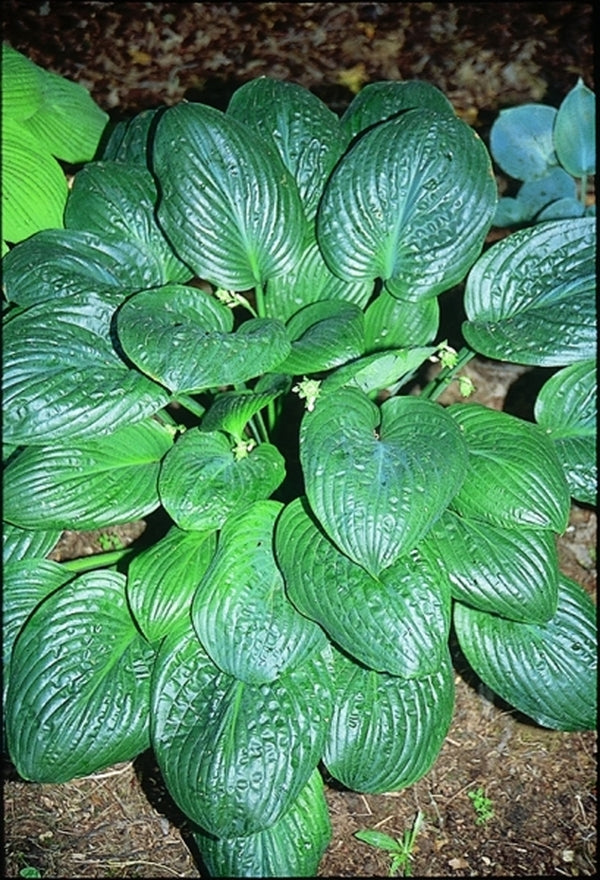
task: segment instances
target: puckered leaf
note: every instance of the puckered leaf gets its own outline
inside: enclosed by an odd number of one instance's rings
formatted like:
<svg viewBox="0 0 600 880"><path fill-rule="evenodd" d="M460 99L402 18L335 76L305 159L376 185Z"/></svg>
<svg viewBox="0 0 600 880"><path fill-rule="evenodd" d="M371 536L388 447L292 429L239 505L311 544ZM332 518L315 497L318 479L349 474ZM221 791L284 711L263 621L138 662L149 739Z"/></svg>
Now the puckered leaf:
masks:
<svg viewBox="0 0 600 880"><path fill-rule="evenodd" d="M117 318L119 338L126 353L141 370L173 391L190 393L224 385L241 383L277 366L289 353L291 346L283 324L275 319L254 319L244 322L235 333L230 332L233 320L230 310L206 293L196 288L179 285L168 285L157 289L142 291L129 299L120 309Z"/></svg>
<svg viewBox="0 0 600 880"><path fill-rule="evenodd" d="M167 405L168 396L162 388L125 364L114 348L111 336L111 320L116 307L95 294L77 295L59 301L40 303L12 317L4 326L4 442L27 445L44 445L52 441L96 436L108 433L123 425L138 422Z"/></svg>
<svg viewBox="0 0 600 880"><path fill-rule="evenodd" d="M258 501L241 513L227 518L220 535L218 549L196 592L191 609L193 625L201 642L217 666L223 671L249 684L269 682L300 664L318 648L324 649L327 642L321 629L298 613L285 594L283 578L273 555L273 527L282 505L272 501Z"/></svg>
<svg viewBox="0 0 600 880"><path fill-rule="evenodd" d="M595 360L586 360L564 368L550 378L541 389L535 403L534 413L537 422L547 433L553 441L564 471L572 497L585 503L595 504L597 489L596 422L597 412L597 384Z"/></svg>
<svg viewBox="0 0 600 880"><path fill-rule="evenodd" d="M512 362L542 366L560 366L594 356L596 347L595 264L595 217L547 222L515 232L490 248L477 262L468 277L463 301L468 320L461 327L467 343L486 356Z"/></svg>
<svg viewBox="0 0 600 880"><path fill-rule="evenodd" d="M362 663L376 670L407 678L420 677L433 673L438 669L445 654L449 627L450 587L439 565L415 551L403 555L376 578L346 557L325 537L308 510L305 500L298 498L285 508L276 528L276 554L284 576L289 597L300 612L319 623L339 646Z"/></svg>
<svg viewBox="0 0 600 880"><path fill-rule="evenodd" d="M210 530L220 528L229 514L240 510L257 500L268 498L285 478L285 461L275 446L267 443L261 444L247 453L236 453L227 437L219 432L204 432L199 429L190 429L183 434L165 458L159 478L159 492L162 504L176 523L183 529Z"/></svg>
<svg viewBox="0 0 600 880"><path fill-rule="evenodd" d="M21 777L39 782L58 783L91 773L111 764L132 759L149 747L148 730L151 668L155 654L138 632L128 610L125 595L125 577L115 571L85 573L51 593L36 609L18 636L11 659L11 673L5 709L7 746L11 758Z"/></svg>
<svg viewBox="0 0 600 880"><path fill-rule="evenodd" d="M349 281L383 279L391 294L414 301L435 296L462 279L480 252L494 214L497 196L489 157L483 143L467 125L457 118L428 109L413 109L375 127L364 134L341 160L327 182L317 216L317 237L325 260L332 272Z"/></svg>
<svg viewBox="0 0 600 880"><path fill-rule="evenodd" d="M315 877L320 860L331 838L331 826L322 778L319 771L315 770L291 807L275 824L264 830L247 836L231 838L217 838L201 832L194 832L194 838L203 860L212 877Z"/></svg>
<svg viewBox="0 0 600 880"><path fill-rule="evenodd" d="M298 311L289 321L286 329L292 341L291 352L278 368L283 372L293 375L324 371L360 357L364 351L364 316L362 310L356 305L333 300L324 300L307 305Z"/></svg>
<svg viewBox="0 0 600 880"><path fill-rule="evenodd" d="M450 581L453 597L480 610L523 622L546 623L556 612L558 581L558 560L554 535L550 531L522 528L503 528L484 521L458 515L447 509L433 526L419 546L423 550L430 550L444 567Z"/></svg>
<svg viewBox="0 0 600 880"><path fill-rule="evenodd" d="M341 131L339 118L316 95L295 83L285 82L267 77L259 77L243 85L234 92L227 109L227 113L254 130L277 149L286 167L295 178L307 218L313 220L324 183L343 151L346 141Z"/></svg>
<svg viewBox="0 0 600 880"><path fill-rule="evenodd" d="M157 482L161 460L172 446L172 432L153 420L123 427L108 436L74 442L67 445L29 446L5 470L4 517L22 528L91 529L133 521L149 513L159 505Z"/></svg>
<svg viewBox="0 0 600 880"><path fill-rule="evenodd" d="M570 506L568 487L553 443L539 427L515 417L474 403L456 403L447 408L447 412L459 425L469 451L469 464L464 482L452 501L452 506L461 516L484 520L509 528L522 527L549 529L562 534L567 525Z"/></svg>
<svg viewBox="0 0 600 880"><path fill-rule="evenodd" d="M269 404L290 390L291 380L289 376L281 374L265 374L257 383L252 390L230 391L223 392L217 395L202 421L202 430L209 431L224 431L232 435L237 442L242 441L244 429L249 420Z"/></svg>
<svg viewBox="0 0 600 880"><path fill-rule="evenodd" d="M158 179L161 196L158 209L159 222L180 258L199 276L220 287L237 290L249 289L280 273L290 270L301 254L306 227L302 205L295 180L272 145L233 117L206 105L183 103L167 109L157 124L153 146L153 171Z"/></svg>
<svg viewBox="0 0 600 880"><path fill-rule="evenodd" d="M173 526L164 537L134 558L128 567L127 596L130 608L140 629L149 642L156 644L181 622L188 620L191 601L195 591L211 560L216 546L215 532L185 531Z"/></svg>
<svg viewBox="0 0 600 880"><path fill-rule="evenodd" d="M517 709L544 726L561 730L578 730L595 729L597 720L596 707L597 681L597 636L595 606L578 584L561 574L559 580L558 608L552 619L544 624L519 623L472 609L460 603L454 605L454 623L461 648L471 666L488 687Z"/></svg>
<svg viewBox="0 0 600 880"><path fill-rule="evenodd" d="M439 324L439 304L437 298L427 299L417 302L402 300L383 290L379 295L367 308L365 315L366 350L370 352L395 348L425 345L432 342L436 336Z"/></svg>
<svg viewBox="0 0 600 880"><path fill-rule="evenodd" d="M378 409L363 392L353 388L340 388L318 399L315 410L304 415L300 437L300 456L310 505L328 534L341 550L375 576L418 542L456 493L466 472L467 452L460 431L440 406L430 401L414 397L392 397Z"/></svg>
<svg viewBox="0 0 600 880"><path fill-rule="evenodd" d="M252 686L219 671L202 648L190 626L168 635L163 642L155 664L151 721L152 744L163 776L176 803L191 819L212 835L225 838L250 835L266 829L284 816L309 780L321 757L331 713L331 682L328 655L316 654L300 666L271 683Z"/></svg>
<svg viewBox="0 0 600 880"><path fill-rule="evenodd" d="M334 711L323 759L330 773L351 790L375 793L397 790L411 785L428 772L437 757L449 728L454 708L454 675L447 648L439 670L426 677L409 680L364 668L338 651L334 651Z"/></svg>

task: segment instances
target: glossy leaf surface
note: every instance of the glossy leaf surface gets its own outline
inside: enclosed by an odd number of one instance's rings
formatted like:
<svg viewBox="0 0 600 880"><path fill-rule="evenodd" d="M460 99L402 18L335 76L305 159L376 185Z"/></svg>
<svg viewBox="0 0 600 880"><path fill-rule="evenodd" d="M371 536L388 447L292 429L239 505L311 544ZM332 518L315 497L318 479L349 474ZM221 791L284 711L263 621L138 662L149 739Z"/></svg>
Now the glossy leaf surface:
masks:
<svg viewBox="0 0 600 880"><path fill-rule="evenodd" d="M4 565L24 559L40 559L46 557L55 546L61 535L62 530L58 528L54 529L45 529L37 530L23 529L6 522L2 522L2 539L3 543L2 560Z"/></svg>
<svg viewBox="0 0 600 880"><path fill-rule="evenodd" d="M278 374L267 374L260 379L252 390L230 391L222 392L216 395L210 408L203 418L201 427L203 431L225 431L233 436L236 441L242 441L244 429L249 420L276 399L290 390L291 380L289 376Z"/></svg>
<svg viewBox="0 0 600 880"><path fill-rule="evenodd" d="M313 303L299 310L289 321L286 328L292 343L291 352L278 368L283 372L293 375L324 371L360 357L364 351L364 316L362 310L354 304L326 300Z"/></svg>
<svg viewBox="0 0 600 880"><path fill-rule="evenodd" d="M342 553L325 537L308 510L305 499L298 498L286 507L276 529L276 555L283 573L289 597L300 612L320 624L334 642L359 661L371 668L407 678L421 677L436 671L442 662L448 637L450 597L449 585L439 567L416 551L403 555L377 577L372 576Z"/></svg>
<svg viewBox="0 0 600 880"><path fill-rule="evenodd" d="M511 528L522 527L548 529L562 534L567 525L570 505L568 489L559 459L552 443L545 433L537 426L505 413L474 403L450 405L447 411L460 427L469 452L469 464L465 478L451 505L461 516L485 520L497 525Z"/></svg>
<svg viewBox="0 0 600 880"><path fill-rule="evenodd" d="M317 655L273 683L251 686L219 671L210 659L190 629L179 629L163 641L155 666L151 722L152 744L163 776L174 800L187 815L209 833L219 837L245 836L261 831L277 822L290 808L310 778L321 756L331 712L330 673L325 657Z"/></svg>
<svg viewBox="0 0 600 880"><path fill-rule="evenodd" d="M515 232L490 248L477 262L468 276L464 298L464 305L468 320L461 325L464 336L470 346L488 357L519 363L541 366L562 366L594 355L596 346L595 263L595 218L581 218L549 222Z"/></svg>
<svg viewBox="0 0 600 880"><path fill-rule="evenodd" d="M379 410L359 389L341 388L318 400L314 412L305 413L300 432L300 454L308 501L327 533L348 556L375 576L418 542L456 493L466 472L467 452L460 431L439 405L417 397L396 397L385 402Z"/></svg>
<svg viewBox="0 0 600 880"><path fill-rule="evenodd" d="M19 635L12 654L10 679L5 710L8 751L21 777L39 782L58 783L89 774L114 763L130 760L148 748L150 674L154 653L137 631L126 604L124 576L116 572L103 571L84 574L55 591L38 606Z"/></svg>
<svg viewBox="0 0 600 880"><path fill-rule="evenodd" d="M410 347L428 344L434 340L439 326L439 304L437 298L427 299L417 302L410 302L394 296L384 289L367 308L365 314L365 326L366 348L367 352L386 350L391 348Z"/></svg>
<svg viewBox="0 0 600 880"><path fill-rule="evenodd" d="M597 642L596 617L593 603L579 584L560 574L557 612L548 623L539 625L513 622L469 608L459 603L454 606L454 623L461 648L471 666L488 687L517 709L544 726L560 730L586 730L596 728Z"/></svg>
<svg viewBox="0 0 600 880"><path fill-rule="evenodd" d="M579 76L577 84L566 96L559 107L554 124L553 138L558 159L567 172L575 177L581 177L595 174L596 162L596 113L595 96Z"/></svg>
<svg viewBox="0 0 600 880"><path fill-rule="evenodd" d="M454 675L447 650L438 671L426 677L408 680L362 667L338 651L334 651L334 712L323 758L329 772L351 790L373 793L392 791L411 785L428 772L437 757L449 728L454 708Z"/></svg>

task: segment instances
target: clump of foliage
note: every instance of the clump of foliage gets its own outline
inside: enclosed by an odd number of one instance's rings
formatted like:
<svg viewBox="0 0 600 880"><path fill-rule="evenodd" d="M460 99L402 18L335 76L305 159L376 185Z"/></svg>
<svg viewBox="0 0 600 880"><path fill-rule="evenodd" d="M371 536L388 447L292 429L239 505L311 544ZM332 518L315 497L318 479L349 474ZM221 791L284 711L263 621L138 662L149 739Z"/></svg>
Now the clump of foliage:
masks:
<svg viewBox="0 0 600 880"><path fill-rule="evenodd" d="M588 179L595 174L596 152L596 124L595 95L580 79L566 96L558 109L545 104L527 104L502 110L493 125L490 134L490 148L493 159L502 170L515 180L522 182L515 197L508 196L500 198L494 220L495 226L512 226L566 218L588 216L595 213L595 204L586 204Z"/></svg>
<svg viewBox="0 0 600 880"><path fill-rule="evenodd" d="M449 645L451 622L471 667L491 689L540 724L568 731L595 726L595 617L591 599L558 569L555 536L566 528L571 497L592 497L595 324L595 219L588 217L545 223L515 233L481 253L496 210L496 186L487 149L436 88L421 82L381 82L363 88L341 119L298 85L260 78L239 88L225 113L202 104L186 103L143 113L114 129L101 157L76 174L61 229L40 231L5 256L5 736L10 757L23 778L58 783L153 749L171 796L192 822L205 866L216 876L313 875L331 834L320 767L358 792L380 792L409 786L431 769L454 714L454 676ZM466 401L442 408L435 398L475 350L497 359L557 368L536 402L537 424ZM60 564L46 558L63 529L104 528L146 517L162 525L151 544ZM445 292L466 278L464 349L419 396L407 384L428 360L449 350L437 337Z"/></svg>

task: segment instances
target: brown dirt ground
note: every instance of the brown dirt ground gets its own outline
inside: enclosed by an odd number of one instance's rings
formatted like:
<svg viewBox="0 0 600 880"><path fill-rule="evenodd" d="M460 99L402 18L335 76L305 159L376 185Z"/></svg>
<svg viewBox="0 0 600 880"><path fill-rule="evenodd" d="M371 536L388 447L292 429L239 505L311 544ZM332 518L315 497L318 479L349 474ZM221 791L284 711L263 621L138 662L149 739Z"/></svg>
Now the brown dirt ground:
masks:
<svg viewBox="0 0 600 880"><path fill-rule="evenodd" d="M592 5L583 3L103 3L7 2L2 5L3 38L43 66L82 82L115 118L185 97L220 104L243 81L264 74L295 81L314 91L340 113L361 84L381 79L426 78L447 92L461 116L484 131L502 106L541 100L557 105L580 74L593 89ZM386 876L389 857L353 838L355 830L374 827L398 837L411 826L419 809L426 819L414 847L414 876L590 876L596 873L596 733L560 733L540 728L492 696L459 662L456 669L457 700L454 721L436 764L426 777L405 791L383 795L363 795L341 789L333 780L325 780L334 836L319 869L319 876ZM17 877L26 866L38 868L42 877L202 877L188 847L186 825L165 790L150 754L62 786L22 782L6 762L4 768L5 877ZM568 531L559 540L561 569L596 597L596 511L573 505ZM475 400L517 411L520 401L528 405L527 370L477 358L466 367L477 388ZM144 522L101 532L64 533L54 558L86 555L104 550L112 532L125 545L141 536ZM480 785L492 802L495 816L479 826L468 793Z"/></svg>

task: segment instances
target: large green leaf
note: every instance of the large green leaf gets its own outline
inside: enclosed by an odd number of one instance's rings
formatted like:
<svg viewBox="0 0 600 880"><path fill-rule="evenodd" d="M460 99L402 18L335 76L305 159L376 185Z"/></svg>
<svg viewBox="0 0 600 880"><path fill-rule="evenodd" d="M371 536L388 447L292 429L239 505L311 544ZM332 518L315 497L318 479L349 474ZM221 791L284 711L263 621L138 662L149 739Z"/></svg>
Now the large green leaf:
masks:
<svg viewBox="0 0 600 880"><path fill-rule="evenodd" d="M162 504L176 523L183 529L210 530L219 528L230 514L240 510L257 500L268 498L283 481L285 474L285 461L275 446L265 442L248 452L241 446L241 452L236 451L226 436L219 432L205 432L194 427L185 432L165 458L159 478L159 492Z"/></svg>
<svg viewBox="0 0 600 880"><path fill-rule="evenodd" d="M556 108L539 104L526 104L502 110L492 126L490 134L490 148L495 161L504 172L514 178L523 181L542 176L553 166L559 163L554 149L553 128L557 114Z"/></svg>
<svg viewBox="0 0 600 880"><path fill-rule="evenodd" d="M62 530L58 528L37 530L23 529L7 522L2 522L2 535L3 547L2 560L4 565L24 559L41 559L47 556L57 543L61 535Z"/></svg>
<svg viewBox="0 0 600 880"><path fill-rule="evenodd" d="M249 420L281 395L287 393L291 386L291 380L289 376L281 374L265 374L257 383L252 390L228 391L222 392L216 396L211 406L203 418L201 427L203 431L226 431L238 442L242 441L244 430Z"/></svg>
<svg viewBox="0 0 600 880"><path fill-rule="evenodd" d="M283 372L293 375L325 371L360 357L364 351L364 316L362 311L357 305L334 300L324 300L307 305L299 310L288 322L286 329L292 341L291 352L278 368Z"/></svg>
<svg viewBox="0 0 600 880"><path fill-rule="evenodd" d="M563 167L574 177L581 177L595 174L596 162L596 116L595 95L584 83L580 76L577 85L566 95L559 108L554 123L553 137L557 157Z"/></svg>
<svg viewBox="0 0 600 880"><path fill-rule="evenodd" d="M367 352L386 350L392 348L411 347L431 343L437 334L439 323L439 304L437 298L427 299L417 302L410 302L394 296L385 290L384 289L368 307L365 313L365 334L366 348Z"/></svg>
<svg viewBox="0 0 600 880"><path fill-rule="evenodd" d="M159 506L157 483L161 460L172 447L173 439L172 432L155 421L150 421L122 427L108 436L83 440L65 445L31 446L6 467L4 490L4 518L23 528L91 529L133 521L146 515Z"/></svg>
<svg viewBox="0 0 600 880"><path fill-rule="evenodd" d="M558 562L555 538L551 531L538 529L498 527L488 522L458 515L447 509L433 526L419 546L420 550L431 551L444 567L450 581L453 597L480 610L522 622L546 623L556 612L558 581Z"/></svg>
<svg viewBox="0 0 600 880"><path fill-rule="evenodd" d="M156 184L150 172L140 165L125 165L121 162L102 161L89 164L75 175L65 212L65 224L66 228L88 230L95 233L101 238L120 241L129 241L136 245L142 254L147 251L152 254L152 261L158 261L164 269L163 281L188 281L193 273L177 258L156 222L155 209L157 198Z"/></svg>
<svg viewBox="0 0 600 880"><path fill-rule="evenodd" d="M595 217L546 222L515 232L490 248L477 262L469 274L464 295L464 305L468 320L462 326L464 337L470 346L486 356L512 362L542 366L561 366L596 355L596 318Z"/></svg>
<svg viewBox="0 0 600 880"><path fill-rule="evenodd" d="M315 770L293 804L276 823L263 831L241 837L229 838L216 838L200 831L193 832L194 839L200 851L203 862L213 877L316 877L320 860L331 839L331 826L322 778L319 771Z"/></svg>
<svg viewBox="0 0 600 880"><path fill-rule="evenodd" d="M428 109L414 109L372 128L359 139L336 167L325 188L317 217L317 239L330 270L347 281L383 279L392 294L414 301L434 296L461 280L480 252L494 213L497 195L489 157L483 143L467 125L457 118Z"/></svg>
<svg viewBox="0 0 600 880"><path fill-rule="evenodd" d="M332 391L343 386L357 387L368 395L394 386L398 387L410 378L418 368L432 355L437 351L436 346L387 350L372 353L340 367L324 379L322 389Z"/></svg>
<svg viewBox="0 0 600 880"><path fill-rule="evenodd" d="M597 636L595 606L580 585L561 574L559 580L558 606L554 617L545 624L519 623L472 609L459 603L455 604L454 623L461 648L471 666L488 687L517 709L544 726L561 730L578 730L595 729L597 720L596 709L597 679Z"/></svg>
<svg viewBox="0 0 600 880"><path fill-rule="evenodd" d="M165 279L161 262L147 250L143 251L131 241L108 239L91 232L80 230L50 230L44 230L13 248L5 257L2 264L7 301L26 306L79 294L97 293L117 305L133 291L162 284Z"/></svg>
<svg viewBox="0 0 600 880"><path fill-rule="evenodd" d="M190 604L195 591L211 560L216 546L216 532L182 531L174 525L164 537L134 558L128 567L127 598L131 611L141 631L148 641L155 644L182 621L189 618Z"/></svg>
<svg viewBox="0 0 600 880"><path fill-rule="evenodd" d="M190 627L177 630L164 639L155 664L151 718L152 745L170 794L183 812L210 834L227 838L254 834L274 824L289 810L310 778L322 754L331 712L331 685L328 655L317 654L295 669L271 683L252 686L219 671L202 648Z"/></svg>
<svg viewBox="0 0 600 880"><path fill-rule="evenodd" d="M425 677L408 680L365 668L338 651L334 651L334 711L323 758L329 772L350 790L377 793L400 789L413 784L429 770L437 757L449 728L454 708L454 675L447 647L444 658L437 672Z"/></svg>
<svg viewBox="0 0 600 880"><path fill-rule="evenodd" d="M139 634L128 610L125 595L125 577L117 572L103 571L83 574L53 592L36 608L17 638L11 660L11 672L5 710L7 744L10 757L21 777L39 782L58 783L91 773L111 764L132 759L150 746L148 732L151 670L154 652Z"/></svg>
<svg viewBox="0 0 600 880"><path fill-rule="evenodd" d="M110 134L103 144L101 155L97 158L148 168L152 141L158 120L168 107L163 105L156 108L152 108L141 111L131 118L112 124Z"/></svg>
<svg viewBox="0 0 600 880"><path fill-rule="evenodd" d="M418 397L398 397L389 399L379 409L357 388L341 388L319 398L313 412L305 413L300 432L300 456L308 499L312 508L328 534L345 553L375 576L418 542L456 493L466 473L467 453L460 431L439 405Z"/></svg>
<svg viewBox="0 0 600 880"><path fill-rule="evenodd" d="M3 391L4 395L4 439L7 443L44 445L50 442L101 435L116 430L119 426L140 421L168 404L168 395L161 387L128 366L115 351L111 335L111 320L116 306L95 294L77 294L59 301L39 303L11 318L4 327Z"/></svg>
<svg viewBox="0 0 600 880"><path fill-rule="evenodd" d="M343 554L325 537L308 510L305 499L298 498L285 508L276 528L276 555L283 573L289 597L300 612L320 624L337 644L357 660L373 669L406 678L421 677L435 672L439 667L446 649L450 614L450 586L438 564L416 551L404 555L375 578Z"/></svg>
<svg viewBox="0 0 600 880"><path fill-rule="evenodd" d="M241 383L277 366L289 353L291 346L283 324L275 319L258 318L245 321L235 333L230 332L233 320L230 310L208 294L196 288L179 285L168 285L162 288L139 292L122 305L117 316L117 328L120 341L126 353L141 370L173 391L191 393L215 387Z"/></svg>
<svg viewBox="0 0 600 880"><path fill-rule="evenodd" d="M406 81L381 81L366 84L354 98L344 113L341 120L342 128L347 134L348 139L353 138L357 133L410 109L419 108L428 108L450 116L454 116L454 110L449 100L439 89L427 82L419 80L408 80Z"/></svg>
<svg viewBox="0 0 600 880"><path fill-rule="evenodd" d="M597 393L596 360L587 360L570 365L552 376L541 389L535 403L534 413L537 422L547 433L554 443L566 477L572 497L585 503L595 504L597 489L596 421L597 415Z"/></svg>
<svg viewBox="0 0 600 880"><path fill-rule="evenodd" d="M243 85L234 92L227 109L227 115L232 116L260 135L277 149L286 167L295 178L307 218L311 221L315 215L319 199L326 179L344 150L346 140L340 127L340 119L317 96L296 83L285 82L268 77L259 77Z"/></svg>
<svg viewBox="0 0 600 880"><path fill-rule="evenodd" d="M560 462L552 442L539 427L503 412L496 411L476 403L456 403L447 408L447 412L459 425L469 451L469 463L465 479L452 501L452 506L461 516L485 520L497 525L512 528L522 527L548 529L562 534L567 525L570 507L569 492Z"/></svg>
<svg viewBox="0 0 600 880"><path fill-rule="evenodd" d="M249 684L269 682L302 663L319 647L323 649L327 642L322 630L297 612L285 595L283 578L273 556L273 527L282 505L272 501L258 501L242 512L227 519L220 534L218 549L195 594L191 609L192 621L198 637L216 665L223 671Z"/></svg>
<svg viewBox="0 0 600 880"><path fill-rule="evenodd" d="M267 282L267 294L265 300L265 315L287 321L300 309L309 304L321 300L340 300L353 303L364 309L373 291L373 284L372 280L353 282L344 281L331 272L324 261L317 242L312 240L305 248L301 256L290 271L272 278Z"/></svg>
<svg viewBox="0 0 600 880"><path fill-rule="evenodd" d="M153 145L153 171L158 179L161 196L158 209L159 221L180 258L190 265L196 274L220 287L243 290L262 284L272 276L290 270L301 254L306 230L302 204L295 181L275 148L250 128L218 110L202 104L183 103L167 109L158 122Z"/></svg>

